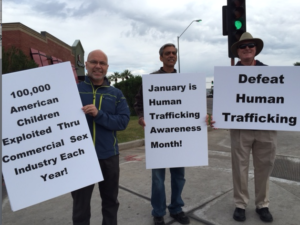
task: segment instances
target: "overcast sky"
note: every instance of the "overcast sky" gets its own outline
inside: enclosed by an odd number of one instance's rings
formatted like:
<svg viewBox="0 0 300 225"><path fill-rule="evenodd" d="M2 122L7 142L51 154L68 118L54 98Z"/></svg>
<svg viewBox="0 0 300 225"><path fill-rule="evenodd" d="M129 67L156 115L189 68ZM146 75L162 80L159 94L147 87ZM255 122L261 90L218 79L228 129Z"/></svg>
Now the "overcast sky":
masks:
<svg viewBox="0 0 300 225"><path fill-rule="evenodd" d="M206 73L208 85L213 78L214 66L230 66L227 49L227 36L222 36L222 6L227 4L227 0L108 0L21 0L2 0L2 23L15 22L20 22L38 32L46 31L69 45L73 44L75 40L80 39L85 51L85 60L89 52L95 49L101 49L108 55L109 65L109 74L113 72L121 72L128 68L134 75L148 74L158 69L162 64L159 60L158 50L164 44L170 42L177 46L177 38L194 19L203 19L200 23L194 22L180 38L180 61L181 73ZM247 30L255 37L263 39L265 45L263 51L256 57L262 62L271 66L292 66L296 62L300 62L300 0L247 0Z"/></svg>

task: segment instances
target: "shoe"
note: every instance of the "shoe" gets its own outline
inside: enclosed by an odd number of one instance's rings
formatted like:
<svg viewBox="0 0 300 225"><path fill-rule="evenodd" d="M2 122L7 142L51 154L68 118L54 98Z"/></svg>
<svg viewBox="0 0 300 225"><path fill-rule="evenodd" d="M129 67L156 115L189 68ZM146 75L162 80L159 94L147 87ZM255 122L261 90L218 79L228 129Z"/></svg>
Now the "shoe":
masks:
<svg viewBox="0 0 300 225"><path fill-rule="evenodd" d="M263 207L265 208L259 208L261 209L256 208L256 212L260 215L260 219L264 222L272 222L273 220L273 218L270 212L269 211L268 207Z"/></svg>
<svg viewBox="0 0 300 225"><path fill-rule="evenodd" d="M237 221L240 221L241 222L246 220L245 211L245 209L237 208L236 208L233 215L233 219Z"/></svg>
<svg viewBox="0 0 300 225"><path fill-rule="evenodd" d="M182 212L175 214L170 214L171 217L175 219L175 220L181 224L189 224L190 222L189 218L187 217L183 211Z"/></svg>
<svg viewBox="0 0 300 225"><path fill-rule="evenodd" d="M154 217L154 225L165 225L164 218L162 217Z"/></svg>

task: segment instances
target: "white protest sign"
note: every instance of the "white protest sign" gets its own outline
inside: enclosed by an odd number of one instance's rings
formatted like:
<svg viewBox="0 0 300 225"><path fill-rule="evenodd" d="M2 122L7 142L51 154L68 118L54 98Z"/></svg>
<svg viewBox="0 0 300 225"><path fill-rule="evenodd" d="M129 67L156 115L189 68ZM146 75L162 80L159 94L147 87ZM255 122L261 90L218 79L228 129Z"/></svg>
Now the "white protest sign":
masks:
<svg viewBox="0 0 300 225"><path fill-rule="evenodd" d="M206 84L205 75L201 74L179 74L174 73L170 74L159 74L143 75L143 90L144 112L144 117L146 125L145 130L146 169L160 168L183 167L208 165L207 128L205 121L206 113Z"/></svg>
<svg viewBox="0 0 300 225"><path fill-rule="evenodd" d="M291 67L251 66L235 66L233 67L215 67L214 80L213 118L216 122L215 127L220 128L243 129L273 130L300 131L300 105L295 102L300 93L300 67L295 66Z"/></svg>
<svg viewBox="0 0 300 225"><path fill-rule="evenodd" d="M2 164L4 177L11 206L13 211L21 209L103 180L102 174L84 113L81 109L82 105L70 63L66 62L59 64L3 75L2 100Z"/></svg>

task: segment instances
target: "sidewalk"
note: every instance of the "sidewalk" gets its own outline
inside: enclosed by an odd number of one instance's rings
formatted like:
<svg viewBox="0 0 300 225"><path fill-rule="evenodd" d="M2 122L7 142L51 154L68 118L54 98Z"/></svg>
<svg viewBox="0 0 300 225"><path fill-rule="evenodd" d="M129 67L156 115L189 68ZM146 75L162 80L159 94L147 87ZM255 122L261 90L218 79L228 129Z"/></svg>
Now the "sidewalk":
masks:
<svg viewBox="0 0 300 225"><path fill-rule="evenodd" d="M246 213L247 220L242 223L234 221L232 217L234 209L232 187L230 152L224 151L209 149L209 166L201 167L190 167L186 168L186 182L182 196L185 203L184 211L187 213L191 220L191 225L233 225L237 224L252 225L256 225L265 224L259 218L255 211L254 198L253 167L250 168L250 180L249 184L250 200ZM152 207L150 203L151 189L151 170L145 170L145 151L142 140L131 143L123 144L121 148L127 145L126 149L120 151L120 188L119 197L120 205L118 219L120 225L153 225L153 220L151 214ZM70 194L64 195L19 211L12 212L8 200L4 199L2 206L2 221L3 225L64 225L72 224L71 219L72 215L72 199ZM300 182L271 177L270 188L270 210L274 218L273 225L298 225L300 220ZM92 208L91 225L97 225L101 224L101 202L98 190L95 185L92 201ZM170 173L166 172L166 187L167 203L170 202ZM179 225L167 214L165 217L166 224Z"/></svg>

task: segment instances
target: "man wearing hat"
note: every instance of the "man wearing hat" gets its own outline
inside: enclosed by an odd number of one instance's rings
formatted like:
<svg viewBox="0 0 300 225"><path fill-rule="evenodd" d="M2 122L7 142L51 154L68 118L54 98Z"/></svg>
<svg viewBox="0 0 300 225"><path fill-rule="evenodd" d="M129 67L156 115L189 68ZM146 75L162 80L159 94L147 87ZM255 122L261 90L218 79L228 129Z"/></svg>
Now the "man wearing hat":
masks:
<svg viewBox="0 0 300 225"><path fill-rule="evenodd" d="M232 217L237 221L246 221L245 210L249 200L248 185L248 175L250 155L252 149L254 171L255 193L255 197L256 211L259 215L261 220L265 222L272 222L273 218L269 210L269 177L272 171L275 159L277 143L277 132L269 130L242 130L230 129L231 141L232 173L233 177L234 199L236 208ZM236 66L267 66L253 57L257 56L263 48L263 41L258 38L253 38L251 34L247 32L244 32L239 40L231 46L231 50L235 56L241 60L237 62Z"/></svg>
<svg viewBox="0 0 300 225"><path fill-rule="evenodd" d="M185 170L182 166L178 168L170 168L171 178L171 203L167 206L171 217L181 224L189 224L190 222L189 217L181 210L184 205L181 195L185 182ZM165 181L165 168L159 168L157 169L152 169L152 183L151 204L153 208L152 213L155 225L161 225L165 224L163 216L166 214L166 197L164 181ZM177 61L177 50L174 44L168 43L161 47L159 51L160 59L164 66L159 69L151 74L155 74L176 73L177 71L174 67ZM144 120L143 95L142 86L141 86L135 98L134 108L139 118L138 122L143 128L147 125Z"/></svg>

